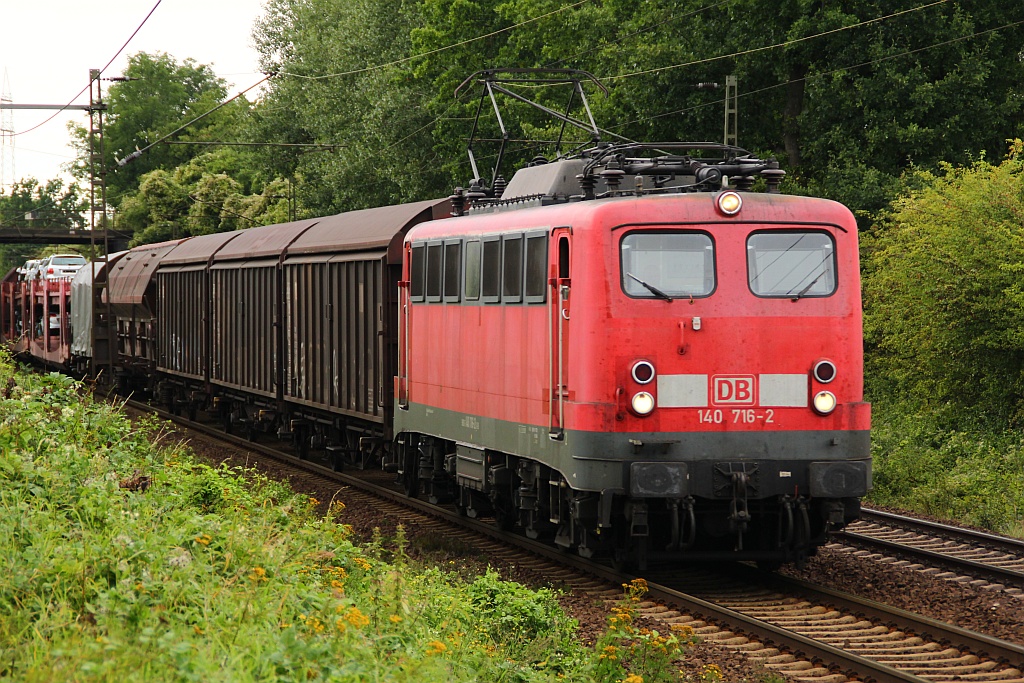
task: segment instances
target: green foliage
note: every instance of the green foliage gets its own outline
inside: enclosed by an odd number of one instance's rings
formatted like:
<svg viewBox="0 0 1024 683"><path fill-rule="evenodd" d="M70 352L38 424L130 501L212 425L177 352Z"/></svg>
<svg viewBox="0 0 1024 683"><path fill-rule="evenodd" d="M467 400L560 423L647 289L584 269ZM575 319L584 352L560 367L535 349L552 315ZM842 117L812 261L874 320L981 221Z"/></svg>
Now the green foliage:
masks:
<svg viewBox="0 0 1024 683"><path fill-rule="evenodd" d="M874 465L874 488L870 495L870 501L976 525L1000 533L1024 537L1024 527L1021 520L1024 515L1024 437L1019 431L975 428L961 430L950 428L943 414L914 413L901 406L875 406L872 435L872 453Z"/></svg>
<svg viewBox="0 0 1024 683"><path fill-rule="evenodd" d="M51 228L80 229L86 226L87 207L80 187L75 183L65 186L61 180L51 180L41 184L31 177L16 182L6 190L0 187L0 230ZM81 247L54 246L41 249L38 245L20 244L2 244L0 248L0 278L14 267L20 266L27 260L51 253L66 252L81 252Z"/></svg>
<svg viewBox="0 0 1024 683"><path fill-rule="evenodd" d="M417 566L406 555L407 540L401 526L390 545L378 537L365 547L354 544L344 524L344 504L335 500L325 518L315 515L318 503L254 472L205 465L192 460L184 444L172 442L156 418L134 425L112 405L94 402L80 384L62 375L21 375L0 352L0 555L6 560L0 578L0 674L17 680L146 681L507 681L518 682L607 680L601 650L588 650L576 639L576 624L561 611L554 590L535 591L499 580L492 571L467 582L438 568ZM623 621L606 640L629 654L613 669L619 680L667 680L659 674L678 653L678 639L628 629Z"/></svg>
<svg viewBox="0 0 1024 683"><path fill-rule="evenodd" d="M559 610L555 592L550 590L532 591L520 585L502 581L495 572L491 571L472 582L467 589L471 609L484 617L491 625L487 635L496 643L502 643L512 648L546 638L556 643L573 632L575 625L563 618L558 618Z"/></svg>
<svg viewBox="0 0 1024 683"><path fill-rule="evenodd" d="M1019 423L1024 413L1024 294L1018 278L1024 266L1024 240L1019 229L1024 219L1024 177L1016 151L997 167L982 161L960 168L944 165L942 175L920 170L914 176L919 188L894 203L890 217L874 233L864 239L865 338L869 348L868 372L870 394L907 402L911 409L926 411L942 410L956 424L961 419L958 409L986 416L991 424Z"/></svg>

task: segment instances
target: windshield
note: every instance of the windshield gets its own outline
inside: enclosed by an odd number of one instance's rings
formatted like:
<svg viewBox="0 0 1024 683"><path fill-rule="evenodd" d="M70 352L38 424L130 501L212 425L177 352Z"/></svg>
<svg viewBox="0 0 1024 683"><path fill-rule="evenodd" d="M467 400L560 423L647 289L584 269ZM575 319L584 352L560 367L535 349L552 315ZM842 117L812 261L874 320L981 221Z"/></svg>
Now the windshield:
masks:
<svg viewBox="0 0 1024 683"><path fill-rule="evenodd" d="M84 265L86 262L85 258L81 256L69 256L65 257L53 257L51 261L51 265Z"/></svg>
<svg viewBox="0 0 1024 683"><path fill-rule="evenodd" d="M629 297L646 298L706 297L715 289L714 263L714 247L710 236L704 233L679 232L636 232L626 235L621 242L621 287Z"/></svg>
<svg viewBox="0 0 1024 683"><path fill-rule="evenodd" d="M747 246L748 274L750 290L757 296L793 298L830 296L836 289L836 268L834 243L830 235L820 232L762 232L749 235Z"/></svg>

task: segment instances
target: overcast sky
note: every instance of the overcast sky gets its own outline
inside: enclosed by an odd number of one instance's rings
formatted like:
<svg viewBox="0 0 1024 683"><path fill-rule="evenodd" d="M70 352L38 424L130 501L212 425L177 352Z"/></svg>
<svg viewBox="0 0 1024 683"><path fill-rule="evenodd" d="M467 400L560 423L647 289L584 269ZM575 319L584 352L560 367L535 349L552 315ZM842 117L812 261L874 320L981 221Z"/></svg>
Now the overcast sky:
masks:
<svg viewBox="0 0 1024 683"><path fill-rule="evenodd" d="M104 68L158 3L153 0L0 0L0 95L9 95L15 104L68 104L83 88L87 89L74 100L75 104L89 104L88 77L90 68ZM216 74L230 83L229 96L259 81L257 52L253 49L251 36L254 20L262 15L263 0L163 0L116 60L104 72L104 76L118 76L127 65L127 56L139 52L166 52L180 62L189 57L202 64L210 64ZM73 158L65 123L73 120L87 127L89 119L84 111L63 112L38 129L13 137L14 179L32 176L41 182L61 175L60 166ZM53 111L0 111L0 123L12 122L15 133L27 131L52 115ZM104 92L111 85L104 81Z"/></svg>

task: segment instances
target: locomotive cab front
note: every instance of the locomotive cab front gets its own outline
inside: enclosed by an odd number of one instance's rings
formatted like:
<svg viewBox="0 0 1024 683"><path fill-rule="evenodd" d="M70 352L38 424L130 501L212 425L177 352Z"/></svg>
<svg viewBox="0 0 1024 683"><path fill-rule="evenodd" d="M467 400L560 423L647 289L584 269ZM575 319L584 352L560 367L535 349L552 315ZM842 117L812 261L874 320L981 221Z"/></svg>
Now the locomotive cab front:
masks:
<svg viewBox="0 0 1024 683"><path fill-rule="evenodd" d="M870 488L869 407L863 400L860 296L855 222L842 206L826 201L777 195L724 192L714 195L697 193L610 202L573 233L572 335L590 341L589 348L576 347L569 374L577 396L569 425L572 457L591 466L575 468L575 486L601 492L603 515L598 514L596 529L611 528L623 537L617 544L644 552L683 551L692 558L738 555L770 564L801 559L823 543L828 529L841 527L859 514L859 499Z"/></svg>

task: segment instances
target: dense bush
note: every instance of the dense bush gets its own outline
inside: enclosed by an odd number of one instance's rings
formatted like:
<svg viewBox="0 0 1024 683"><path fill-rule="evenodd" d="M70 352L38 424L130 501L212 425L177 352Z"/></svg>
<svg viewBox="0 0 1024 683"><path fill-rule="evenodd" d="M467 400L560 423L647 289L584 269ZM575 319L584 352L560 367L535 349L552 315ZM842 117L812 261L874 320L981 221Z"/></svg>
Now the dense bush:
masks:
<svg viewBox="0 0 1024 683"><path fill-rule="evenodd" d="M982 527L1001 533L1024 537L1024 433L1012 430L952 430L942 426L945 421L939 414L917 413L889 409L875 412L872 434L872 450L874 461L874 489L870 497L873 503L913 510Z"/></svg>
<svg viewBox="0 0 1024 683"><path fill-rule="evenodd" d="M1015 141L1009 157L997 167L981 161L965 168L944 167L943 175L921 172L907 182L918 187L894 203L888 219L864 241L864 291L868 389L872 395L890 403L902 402L908 410L940 413L954 430L977 426L995 427L1021 423L1024 407L1024 290L1019 282L1024 266L1024 177L1022 173L1021 142Z"/></svg>

